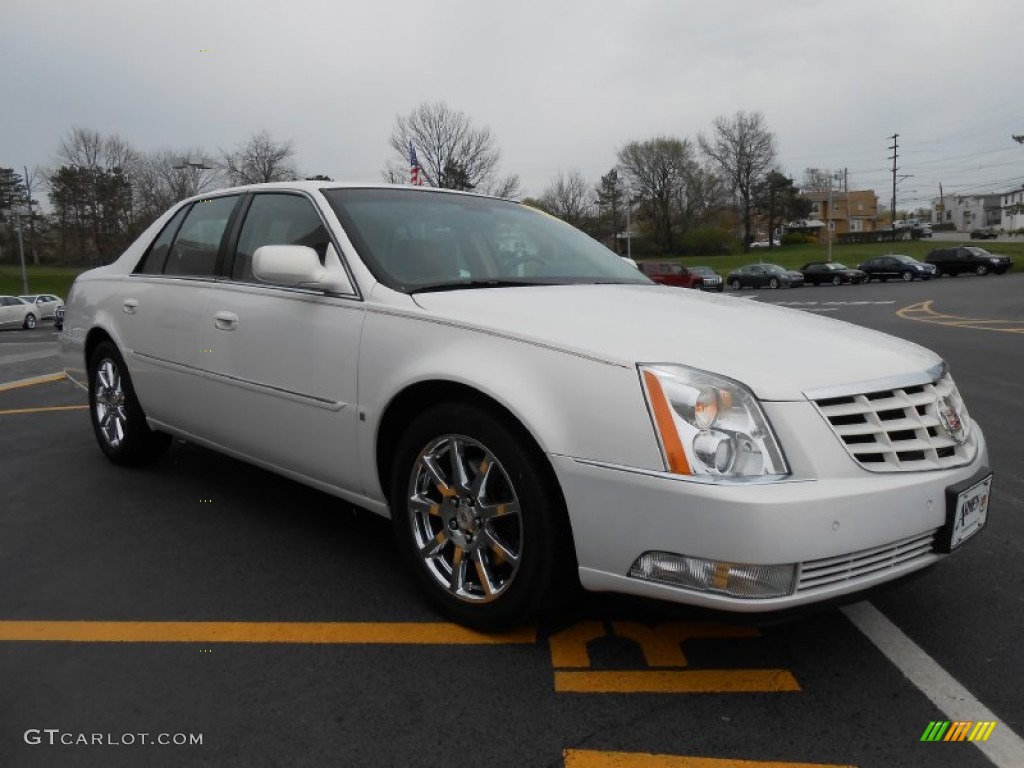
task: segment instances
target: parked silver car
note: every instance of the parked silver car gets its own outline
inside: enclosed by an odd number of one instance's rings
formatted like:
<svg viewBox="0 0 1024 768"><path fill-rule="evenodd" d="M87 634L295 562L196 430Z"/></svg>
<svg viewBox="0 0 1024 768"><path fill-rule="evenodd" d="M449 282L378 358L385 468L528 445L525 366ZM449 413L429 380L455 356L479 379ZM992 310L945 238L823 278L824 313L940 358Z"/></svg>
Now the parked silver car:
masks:
<svg viewBox="0 0 1024 768"><path fill-rule="evenodd" d="M70 293L61 344L67 373L88 388L92 423L100 449L116 464L151 460L166 449L172 435L230 454L391 517L403 558L432 604L447 617L485 630L518 624L558 605L575 585L736 611L765 611L815 603L883 583L939 561L985 525L991 480L986 445L941 358L917 345L833 320L718 294L659 287L598 242L552 217L511 201L423 188L294 182L226 190L179 203L151 226L115 263L80 275Z"/></svg>
<svg viewBox="0 0 1024 768"><path fill-rule="evenodd" d="M19 297L13 296L0 296L0 327L19 326L26 329L35 328L38 318L38 311L34 305Z"/></svg>

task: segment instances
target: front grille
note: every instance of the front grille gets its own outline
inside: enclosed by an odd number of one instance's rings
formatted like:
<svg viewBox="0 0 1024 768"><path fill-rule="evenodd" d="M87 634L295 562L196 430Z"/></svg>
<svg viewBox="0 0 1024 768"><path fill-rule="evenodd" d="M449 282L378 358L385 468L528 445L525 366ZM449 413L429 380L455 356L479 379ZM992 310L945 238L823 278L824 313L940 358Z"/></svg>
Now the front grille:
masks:
<svg viewBox="0 0 1024 768"><path fill-rule="evenodd" d="M897 542L840 556L809 561L801 564L796 592L805 592L841 583L865 579L927 559L934 551L934 542L939 528L928 532L911 536Z"/></svg>
<svg viewBox="0 0 1024 768"><path fill-rule="evenodd" d="M878 472L918 471L950 468L964 465L974 457L977 445L966 409L951 377L947 373L935 382L847 396L818 399L814 403L854 460L867 470ZM962 443L952 438L940 417L940 401L952 404L965 432Z"/></svg>

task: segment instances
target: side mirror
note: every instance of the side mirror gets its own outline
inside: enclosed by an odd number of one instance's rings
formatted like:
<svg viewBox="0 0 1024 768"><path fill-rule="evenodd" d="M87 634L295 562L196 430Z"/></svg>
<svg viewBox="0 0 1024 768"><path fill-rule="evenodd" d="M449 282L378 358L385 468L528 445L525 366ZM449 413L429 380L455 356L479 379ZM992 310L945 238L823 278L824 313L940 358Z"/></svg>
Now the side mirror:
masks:
<svg viewBox="0 0 1024 768"><path fill-rule="evenodd" d="M257 248L253 255L252 267L254 275L259 281L294 287L312 288L334 293L354 293L353 288L347 274L342 267L332 245L328 246L327 266L322 265L316 251L308 246L290 245L266 245Z"/></svg>

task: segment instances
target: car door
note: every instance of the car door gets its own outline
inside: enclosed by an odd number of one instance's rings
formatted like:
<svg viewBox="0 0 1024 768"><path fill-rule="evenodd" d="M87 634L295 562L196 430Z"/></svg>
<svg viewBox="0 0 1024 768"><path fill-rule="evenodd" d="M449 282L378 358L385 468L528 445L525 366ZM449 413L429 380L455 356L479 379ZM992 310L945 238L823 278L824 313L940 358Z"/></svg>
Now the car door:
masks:
<svg viewBox="0 0 1024 768"><path fill-rule="evenodd" d="M20 314L17 314L16 302L11 297L0 297L0 325L5 325L20 321Z"/></svg>
<svg viewBox="0 0 1024 768"><path fill-rule="evenodd" d="M322 260L337 258L337 248L313 200L302 193L262 192L253 195L245 212L225 277L213 289L203 317L200 350L207 389L202 404L210 438L225 448L284 470L355 492L362 492L355 451L358 348L364 313L359 295L327 295L322 291L262 283L251 273L254 250L264 245L306 245L316 249Z"/></svg>
<svg viewBox="0 0 1024 768"><path fill-rule="evenodd" d="M242 198L238 195L228 195L197 202L182 208L168 223L154 241L117 297L118 305L109 308L110 315L116 319L118 341L132 375L134 387L145 412L154 420L200 437L205 427L202 409L197 404L203 393L203 378L201 374L199 333L209 290L214 284L234 212Z"/></svg>

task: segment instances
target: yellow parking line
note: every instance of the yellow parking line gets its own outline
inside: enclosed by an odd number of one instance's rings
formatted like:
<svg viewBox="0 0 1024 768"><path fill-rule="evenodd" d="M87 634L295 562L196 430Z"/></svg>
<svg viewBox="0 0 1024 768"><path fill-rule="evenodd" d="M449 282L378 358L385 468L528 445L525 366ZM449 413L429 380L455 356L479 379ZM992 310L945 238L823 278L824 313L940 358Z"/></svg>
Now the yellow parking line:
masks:
<svg viewBox="0 0 1024 768"><path fill-rule="evenodd" d="M32 413L79 410L88 409L89 405L78 405L74 406L59 406L32 408L18 409L0 410L0 416L5 415L25 414Z"/></svg>
<svg viewBox="0 0 1024 768"><path fill-rule="evenodd" d="M249 643L477 645L528 644L536 642L536 629L528 628L500 634L484 634L453 624L436 622L432 623L398 622L389 623L293 622L169 622L41 621L0 621L0 641L11 641L173 643Z"/></svg>
<svg viewBox="0 0 1024 768"><path fill-rule="evenodd" d="M598 671L577 671L555 670L555 691L561 693L707 693L800 691L800 686L790 671L785 669L727 669L699 670L682 670Z"/></svg>
<svg viewBox="0 0 1024 768"><path fill-rule="evenodd" d="M772 761L760 761L650 754L611 752L566 749L563 754L565 768L856 768L850 765L799 763Z"/></svg>
<svg viewBox="0 0 1024 768"><path fill-rule="evenodd" d="M61 373L49 374L11 382L4 384L0 384L0 392L46 383L57 381L61 380L65 378L65 373Z"/></svg>
<svg viewBox="0 0 1024 768"><path fill-rule="evenodd" d="M904 307L896 311L897 316L907 320L950 326L1011 333L1024 333L1024 320L1011 320L972 318L942 313L934 309L932 299Z"/></svg>

